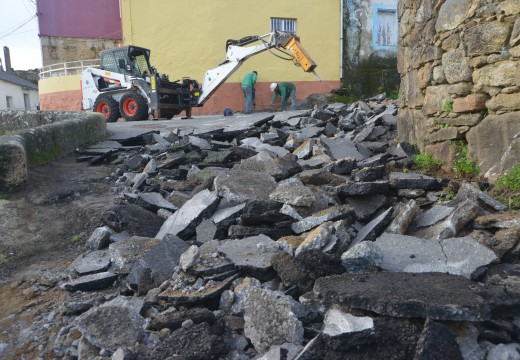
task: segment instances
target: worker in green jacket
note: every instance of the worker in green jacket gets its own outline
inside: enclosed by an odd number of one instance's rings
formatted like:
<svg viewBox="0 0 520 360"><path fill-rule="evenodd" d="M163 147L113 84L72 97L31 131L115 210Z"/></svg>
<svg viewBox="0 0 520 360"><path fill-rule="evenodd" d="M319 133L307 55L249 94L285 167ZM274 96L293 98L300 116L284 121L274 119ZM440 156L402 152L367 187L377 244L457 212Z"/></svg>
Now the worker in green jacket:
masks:
<svg viewBox="0 0 520 360"><path fill-rule="evenodd" d="M245 107L244 114L251 114L252 108L256 106L255 95L255 87L257 79L257 71L252 71L245 75L241 84L245 100Z"/></svg>
<svg viewBox="0 0 520 360"><path fill-rule="evenodd" d="M296 101L296 87L294 84L287 82L282 82L280 83L271 83L270 88L274 93L272 100L272 104L274 104L278 96L282 97L281 98L281 103L282 111L286 110L287 103L287 99L290 98L291 100L291 109L295 111Z"/></svg>

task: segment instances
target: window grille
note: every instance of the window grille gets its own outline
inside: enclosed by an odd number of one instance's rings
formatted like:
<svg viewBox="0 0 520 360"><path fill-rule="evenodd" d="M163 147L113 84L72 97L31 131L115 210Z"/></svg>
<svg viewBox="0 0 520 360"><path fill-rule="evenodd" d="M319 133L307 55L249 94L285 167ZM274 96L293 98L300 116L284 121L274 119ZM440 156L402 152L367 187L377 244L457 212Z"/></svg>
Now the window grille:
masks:
<svg viewBox="0 0 520 360"><path fill-rule="evenodd" d="M139 55L135 56L135 66L137 67L139 74L143 74L146 72L148 75L150 72L148 68L148 64L145 56L143 55Z"/></svg>
<svg viewBox="0 0 520 360"><path fill-rule="evenodd" d="M107 54L103 54L103 56L101 60L101 65L104 69L112 72L121 73L125 71L125 69L120 69L119 66L119 59L122 59L126 61L126 54L125 50L121 50L119 51L115 51Z"/></svg>
<svg viewBox="0 0 520 360"><path fill-rule="evenodd" d="M296 33L296 19L278 18L271 18L271 31L275 31L276 30L293 33Z"/></svg>

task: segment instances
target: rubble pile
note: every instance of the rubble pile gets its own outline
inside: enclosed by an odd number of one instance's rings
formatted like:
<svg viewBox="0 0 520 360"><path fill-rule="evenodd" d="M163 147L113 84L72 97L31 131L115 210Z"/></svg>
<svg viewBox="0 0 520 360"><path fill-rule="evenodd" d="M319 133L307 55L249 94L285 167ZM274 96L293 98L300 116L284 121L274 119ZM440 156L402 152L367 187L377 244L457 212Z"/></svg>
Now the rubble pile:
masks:
<svg viewBox="0 0 520 360"><path fill-rule="evenodd" d="M99 359L500 359L520 359L520 265L520 217L486 194L485 183L453 181L431 177L411 171L414 146L396 141L396 105L382 96L352 104L331 104L306 112L268 114L249 129L198 131L191 129L150 133L119 143L98 144L84 160L110 162L119 166L110 179L121 198L105 221L85 242L85 252L70 265L70 272L58 286L71 293L54 315L53 356L60 358Z"/></svg>

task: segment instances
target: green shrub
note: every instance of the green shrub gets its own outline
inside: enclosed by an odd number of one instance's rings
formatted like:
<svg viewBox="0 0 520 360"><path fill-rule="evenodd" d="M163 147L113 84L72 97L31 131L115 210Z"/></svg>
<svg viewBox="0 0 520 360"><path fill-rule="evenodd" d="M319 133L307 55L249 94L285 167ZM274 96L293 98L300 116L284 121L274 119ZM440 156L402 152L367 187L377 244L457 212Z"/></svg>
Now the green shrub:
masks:
<svg viewBox="0 0 520 360"><path fill-rule="evenodd" d="M444 99L441 106L441 111L444 112L451 112L453 109L453 101L449 99Z"/></svg>
<svg viewBox="0 0 520 360"><path fill-rule="evenodd" d="M8 262L8 258L5 255L1 254L0 255L0 265L6 264Z"/></svg>
<svg viewBox="0 0 520 360"><path fill-rule="evenodd" d="M430 153L421 153L413 156L412 160L414 165L414 169L421 171L434 171L439 169L443 165L443 161L436 158Z"/></svg>
<svg viewBox="0 0 520 360"><path fill-rule="evenodd" d="M399 91L398 89L396 90L392 90L387 93L387 98L394 100L397 100L399 97Z"/></svg>
<svg viewBox="0 0 520 360"><path fill-rule="evenodd" d="M500 201L506 205L511 209L520 209L520 163L518 163L505 174L501 175L497 180L492 192L498 199Z"/></svg>
<svg viewBox="0 0 520 360"><path fill-rule="evenodd" d="M468 158L469 150L467 144L459 143L459 148L456 155L456 160L454 164L453 170L456 177L473 177L478 176L480 172L480 168L476 165L476 161Z"/></svg>
<svg viewBox="0 0 520 360"><path fill-rule="evenodd" d="M520 190L520 163L517 163L509 172L499 177L496 182L495 189L501 191L509 191L516 192Z"/></svg>
<svg viewBox="0 0 520 360"><path fill-rule="evenodd" d="M450 190L444 190L439 196L439 200L443 202L452 200L455 198L456 194L456 193Z"/></svg>
<svg viewBox="0 0 520 360"><path fill-rule="evenodd" d="M450 99L444 99L441 106L441 111L444 112L449 112L453 111L453 101Z"/></svg>
<svg viewBox="0 0 520 360"><path fill-rule="evenodd" d="M83 239L81 235L75 235L71 237L70 242L74 244L81 242Z"/></svg>

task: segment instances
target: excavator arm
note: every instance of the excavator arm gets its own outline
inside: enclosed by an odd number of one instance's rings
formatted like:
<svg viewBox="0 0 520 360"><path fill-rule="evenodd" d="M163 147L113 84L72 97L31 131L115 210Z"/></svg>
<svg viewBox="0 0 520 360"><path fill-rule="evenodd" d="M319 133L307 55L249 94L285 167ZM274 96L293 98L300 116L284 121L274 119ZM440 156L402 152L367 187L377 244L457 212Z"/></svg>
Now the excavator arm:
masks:
<svg viewBox="0 0 520 360"><path fill-rule="evenodd" d="M289 55L287 60L291 60L306 72L311 72L320 80L315 70L316 65L300 44L300 38L294 34L286 32L276 31L260 36L250 36L237 40L228 40L226 44L227 53L226 60L216 67L207 71L204 77L201 88L201 94L198 100L197 106L202 106L205 102L218 88L222 84L241 66L244 61L253 56L265 51L272 49L282 50L284 54Z"/></svg>

